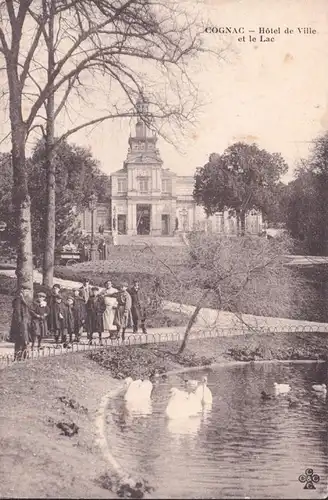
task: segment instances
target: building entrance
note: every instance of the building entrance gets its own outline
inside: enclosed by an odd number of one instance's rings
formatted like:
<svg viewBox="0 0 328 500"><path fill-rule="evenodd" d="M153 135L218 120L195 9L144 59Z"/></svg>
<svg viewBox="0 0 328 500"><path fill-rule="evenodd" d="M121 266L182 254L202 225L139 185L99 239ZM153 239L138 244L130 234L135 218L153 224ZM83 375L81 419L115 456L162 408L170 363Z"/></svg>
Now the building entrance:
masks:
<svg viewBox="0 0 328 500"><path fill-rule="evenodd" d="M169 235L169 215L163 214L162 217L162 235Z"/></svg>
<svg viewBox="0 0 328 500"><path fill-rule="evenodd" d="M140 235L149 235L150 233L151 210L151 205L137 204L136 216L137 218L136 224L137 228L137 234Z"/></svg>
<svg viewBox="0 0 328 500"><path fill-rule="evenodd" d="M126 234L126 215L122 214L118 214L117 217L117 229L119 234Z"/></svg>

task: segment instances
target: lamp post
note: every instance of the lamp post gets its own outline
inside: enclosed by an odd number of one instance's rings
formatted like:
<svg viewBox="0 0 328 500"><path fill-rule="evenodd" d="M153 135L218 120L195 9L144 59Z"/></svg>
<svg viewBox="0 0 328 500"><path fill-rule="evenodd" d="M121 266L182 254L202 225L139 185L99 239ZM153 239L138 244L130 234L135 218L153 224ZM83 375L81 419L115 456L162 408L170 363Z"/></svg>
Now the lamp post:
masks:
<svg viewBox="0 0 328 500"><path fill-rule="evenodd" d="M90 257L91 261L95 261L96 259L97 253L97 249L95 243L94 236L94 213L97 207L97 197L94 193L90 196L89 201L89 207L91 214L91 240Z"/></svg>
<svg viewBox="0 0 328 500"><path fill-rule="evenodd" d="M116 225L116 215L117 215L116 211L116 207L114 205L112 215L113 216L112 225L112 229L115 234L117 228Z"/></svg>

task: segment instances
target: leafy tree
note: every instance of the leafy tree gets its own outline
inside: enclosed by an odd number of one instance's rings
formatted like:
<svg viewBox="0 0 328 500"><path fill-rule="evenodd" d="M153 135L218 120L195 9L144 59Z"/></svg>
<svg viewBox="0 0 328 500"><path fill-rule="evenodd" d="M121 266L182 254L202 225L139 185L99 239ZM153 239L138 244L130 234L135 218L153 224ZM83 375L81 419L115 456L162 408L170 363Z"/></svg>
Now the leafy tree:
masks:
<svg viewBox="0 0 328 500"><path fill-rule="evenodd" d="M293 181L289 183L286 201L286 214L287 226L292 236L303 244L303 249L306 253L314 255L326 255L328 250L328 208L326 200L328 187L328 132L315 140L312 150L308 159L301 161L296 171L296 177Z"/></svg>
<svg viewBox="0 0 328 500"><path fill-rule="evenodd" d="M254 144L250 145L238 142L226 149L223 154L211 154L208 162L205 166L198 169L195 175L194 197L197 203L203 206L207 215L212 215L218 211L231 210L236 214L241 226L241 234L245 234L245 218L248 211L254 208L262 211L265 216L270 217L270 207L275 206L275 200L280 187L279 181L281 176L287 172L288 167L281 155L277 153L272 154Z"/></svg>
<svg viewBox="0 0 328 500"><path fill-rule="evenodd" d="M76 222L76 215L87 207L89 198L92 192L96 192L99 202L109 202L109 177L100 171L98 161L93 158L90 150L64 141L55 149L53 160L57 180L56 185L56 197L61 202L56 205L55 223L56 227L56 247L66 243L79 231ZM37 145L32 156L29 178L29 188L32 204L33 251L39 255L45 248L45 225L47 209L47 189L46 146L45 141L40 141Z"/></svg>
<svg viewBox="0 0 328 500"><path fill-rule="evenodd" d="M76 223L77 214L87 207L90 194L95 191L100 202L109 202L109 177L101 172L98 161L92 155L91 150L63 141L56 149L53 160L56 170L57 181L56 186L56 194L61 203L57 203L55 216L56 228L56 247L60 246L78 235L80 231ZM37 257L43 254L45 246L45 231L47 207L46 154L45 141L41 140L37 144L31 157L28 161L29 193L31 200L32 233L33 241L33 252ZM6 221L9 227L10 242L15 242L15 232L11 199L11 192L13 184L13 172L10 154L3 154L0 158L0 219Z"/></svg>

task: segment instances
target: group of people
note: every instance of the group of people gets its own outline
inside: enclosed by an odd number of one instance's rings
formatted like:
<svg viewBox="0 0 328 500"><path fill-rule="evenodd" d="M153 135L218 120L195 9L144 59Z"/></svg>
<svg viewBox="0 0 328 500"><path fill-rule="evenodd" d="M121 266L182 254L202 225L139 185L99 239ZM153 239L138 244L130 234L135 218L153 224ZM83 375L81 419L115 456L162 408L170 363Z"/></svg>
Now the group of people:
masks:
<svg viewBox="0 0 328 500"><path fill-rule="evenodd" d="M142 295L138 281L134 281L130 288L127 283L122 283L118 288L114 287L111 280L106 281L103 288L91 285L89 279L84 279L82 286L73 290L72 294L64 298L62 294L60 285L55 284L49 296L42 292L37 293L35 299L32 304L28 304L26 297L26 291L24 287L12 302L14 311L10 334L10 338L14 343L18 334L24 345L30 344L33 349L36 343L40 349L42 340L49 332L54 338L56 345L62 344L67 347L74 342L79 342L83 331L87 332L89 343L93 341L94 334L98 334L101 345L103 332L108 332L111 338L120 338L125 339L125 332L128 327L133 327L133 333L137 333L140 326L143 333L147 333L145 324L146 316L146 302Z"/></svg>

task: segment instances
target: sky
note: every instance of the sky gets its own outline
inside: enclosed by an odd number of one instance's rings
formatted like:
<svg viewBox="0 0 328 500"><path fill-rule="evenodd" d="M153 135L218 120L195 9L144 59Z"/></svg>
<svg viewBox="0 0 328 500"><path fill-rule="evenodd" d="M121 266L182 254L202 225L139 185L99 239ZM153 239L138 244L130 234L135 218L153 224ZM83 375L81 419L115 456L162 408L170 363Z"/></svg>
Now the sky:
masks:
<svg viewBox="0 0 328 500"><path fill-rule="evenodd" d="M204 103L195 126L187 130L187 135L179 140L178 149L159 138L158 146L165 166L180 175L193 175L197 167L204 165L212 152L221 153L227 147L238 140L255 143L271 152L280 152L289 165L289 173L284 180L288 182L299 159L308 156L311 142L318 135L328 131L328 0L206 0L202 5L195 0L195 7L200 7L209 27L230 26L230 27L245 27L246 42L238 42L240 35L202 33L209 48L218 48L222 42L231 44L231 53L227 52L223 62L206 56L189 69ZM121 168L126 156L131 125L128 120L118 119L93 128L92 131L82 130L69 139L81 145L89 147L100 162L101 169L108 174ZM258 28L280 28L281 35L270 35L276 37L274 42L259 42ZM288 27L296 31L297 27L315 29L317 34L285 34L284 31ZM254 30L257 42L248 42L248 30ZM6 134L6 124L0 126L0 136ZM2 151L10 146L2 144Z"/></svg>

